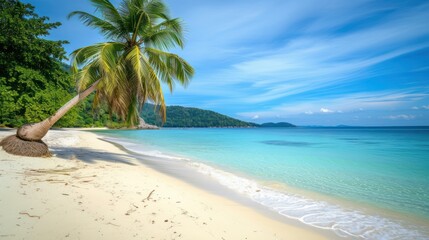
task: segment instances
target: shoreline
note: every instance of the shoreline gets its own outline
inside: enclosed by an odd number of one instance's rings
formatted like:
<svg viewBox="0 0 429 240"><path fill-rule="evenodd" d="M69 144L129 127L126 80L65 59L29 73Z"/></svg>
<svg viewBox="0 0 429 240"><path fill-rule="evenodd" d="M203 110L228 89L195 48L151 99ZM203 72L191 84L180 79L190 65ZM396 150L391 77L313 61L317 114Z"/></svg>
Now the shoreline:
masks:
<svg viewBox="0 0 429 240"><path fill-rule="evenodd" d="M175 166L171 169L165 168L165 163L158 164L157 161L164 161L167 159L142 154L128 149L120 143L111 140L111 138L105 139L101 138L100 140L107 142L130 154L141 156L139 159L144 165L156 171L176 179L179 181L185 182L197 188L215 195L232 201L250 208L265 216L277 221L292 225L298 227L308 229L312 231L320 232L323 236L327 236L330 239L343 239L331 232L318 229L301 222L295 220L281 215L265 206L251 199L247 196L241 194L230 188L220 183L208 175L203 174L192 167L186 165L182 162L176 162L176 160L167 160L168 164L174 164ZM175 171L179 169L182 171Z"/></svg>
<svg viewBox="0 0 429 240"><path fill-rule="evenodd" d="M301 199L310 200L309 205L322 203L328 209L332 209L332 211L341 211L339 216L350 213L356 215L355 217L364 221L368 220L385 223L386 225L377 226L382 228L389 225L390 231L396 231L404 236L409 234L414 235L410 232L418 229L423 230L429 225L426 219L417 218L411 214L397 212L364 203L356 203L343 199L318 193L314 193L307 190L298 189L288 186L279 186L278 183L258 181L256 179L257 188L270 191L272 190L279 193L286 192L288 196L292 196L296 194L300 195ZM234 197L241 189L231 189L227 184L221 184L222 180L216 179L217 184L225 186L235 192L225 194L229 198L260 210L269 215L280 221L285 221L293 224L304 225L307 227L321 229L327 229L329 233L334 233L334 230L327 227L312 225L311 223L303 222L300 217L287 216L270 207L270 206L257 201L250 196L241 196L241 198L248 198L254 204L250 204ZM106 136L105 137L113 141L117 141L120 146L126 149L129 148L132 153L141 154L145 153L132 148L133 142L129 142L125 139ZM335 232L341 236L358 237L351 232L344 234L341 229L336 229ZM221 172L232 175L237 178L247 180L252 179L240 174L236 175L232 173L221 170ZM189 183L205 190L205 187L191 179ZM173 172L167 172L168 175L172 175L181 180L185 180L183 176L179 176ZM219 170L219 168L213 167L204 163L199 163L199 165L204 165L215 170ZM177 156L166 151L167 157L175 157ZM420 233L416 233L415 237L422 236ZM175 160L186 160L179 157ZM427 231L423 231L421 234L427 234ZM149 150L156 150L152 146ZM209 171L208 176L214 173ZM159 153L164 156L164 151ZM185 159L188 161L194 162L189 159ZM194 171L199 171L195 167ZM416 224L416 228L412 227ZM378 233L383 235L383 232ZM337 239L340 236L336 235ZM366 227L364 225L359 227Z"/></svg>
<svg viewBox="0 0 429 240"><path fill-rule="evenodd" d="M259 211L222 196L194 186L180 179L158 171L141 163L138 157L122 150L113 144L102 141L96 133L68 129L59 131L51 130L45 140L55 157L49 158L28 158L9 155L0 149L0 191L2 211L0 218L0 230L2 238L9 239L21 238L44 239L82 238L125 239L151 239L229 239L332 239L329 235L308 227L284 223L264 215ZM0 138L10 135L13 131L0 131Z"/></svg>

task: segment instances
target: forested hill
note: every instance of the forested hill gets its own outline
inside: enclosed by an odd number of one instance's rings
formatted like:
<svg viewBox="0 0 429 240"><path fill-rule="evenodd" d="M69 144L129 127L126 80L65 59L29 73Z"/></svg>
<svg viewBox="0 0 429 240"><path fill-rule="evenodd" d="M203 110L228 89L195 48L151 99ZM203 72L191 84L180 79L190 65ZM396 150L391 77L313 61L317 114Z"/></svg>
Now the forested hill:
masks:
<svg viewBox="0 0 429 240"><path fill-rule="evenodd" d="M158 114L154 110L154 105L150 104L146 104L141 114L142 118L149 124L166 127L257 127L257 124L242 121L208 110L204 110L196 108L177 106L167 106L167 119L163 126L161 123L161 120Z"/></svg>

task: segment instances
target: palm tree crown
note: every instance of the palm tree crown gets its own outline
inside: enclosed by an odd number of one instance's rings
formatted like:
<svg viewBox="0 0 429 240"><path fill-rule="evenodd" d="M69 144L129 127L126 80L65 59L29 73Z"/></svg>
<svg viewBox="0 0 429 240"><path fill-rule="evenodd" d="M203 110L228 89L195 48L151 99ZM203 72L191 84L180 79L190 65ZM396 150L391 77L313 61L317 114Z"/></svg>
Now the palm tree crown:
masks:
<svg viewBox="0 0 429 240"><path fill-rule="evenodd" d="M138 112L147 100L151 101L157 105L160 114L165 122L166 114L166 109L161 86L161 82L165 83L172 92L176 81L184 86L188 84L195 70L183 59L177 55L166 51L172 48L179 47L183 48L183 30L181 20L177 18L170 18L165 4L160 0L124 0L119 7L115 8L109 0L90 0L97 9L96 15L80 11L71 12L69 17L78 16L86 25L99 29L109 41L77 49L72 54L72 68L77 84L78 91L81 92L92 84L97 83L94 107L102 101L106 101L110 112L127 121L128 125L134 126L138 119Z"/></svg>

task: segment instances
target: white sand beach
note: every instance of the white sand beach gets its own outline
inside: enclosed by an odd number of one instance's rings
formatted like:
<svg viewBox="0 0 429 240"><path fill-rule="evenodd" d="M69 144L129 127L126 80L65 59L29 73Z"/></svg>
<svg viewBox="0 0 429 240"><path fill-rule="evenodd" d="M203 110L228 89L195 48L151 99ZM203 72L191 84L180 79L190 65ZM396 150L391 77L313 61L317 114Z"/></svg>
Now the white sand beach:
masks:
<svg viewBox="0 0 429 240"><path fill-rule="evenodd" d="M142 164L131 154L110 143L100 140L98 135L90 132L74 130L51 130L44 139L55 155L49 158L35 158L12 156L0 149L0 239L7 239L308 239L328 239L317 231L275 220L257 210L231 200L196 187L181 180L157 171ZM10 131L0 131L0 139L14 133L14 129Z"/></svg>

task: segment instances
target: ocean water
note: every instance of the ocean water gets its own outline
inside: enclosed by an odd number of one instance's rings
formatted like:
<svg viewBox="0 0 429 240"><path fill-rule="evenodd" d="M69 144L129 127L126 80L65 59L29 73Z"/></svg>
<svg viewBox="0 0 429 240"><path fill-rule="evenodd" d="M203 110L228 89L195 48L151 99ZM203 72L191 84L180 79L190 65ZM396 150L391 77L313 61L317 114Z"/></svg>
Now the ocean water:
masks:
<svg viewBox="0 0 429 240"><path fill-rule="evenodd" d="M128 147L143 154L169 157L178 161L184 161L198 171L211 176L220 183L245 195L255 201L288 218L294 219L315 227L330 230L342 237L357 239L429 239L429 128L421 127L396 127L394 128L260 128L238 129L164 129L157 131L141 131L113 130L98 132L124 143L129 143Z"/></svg>

